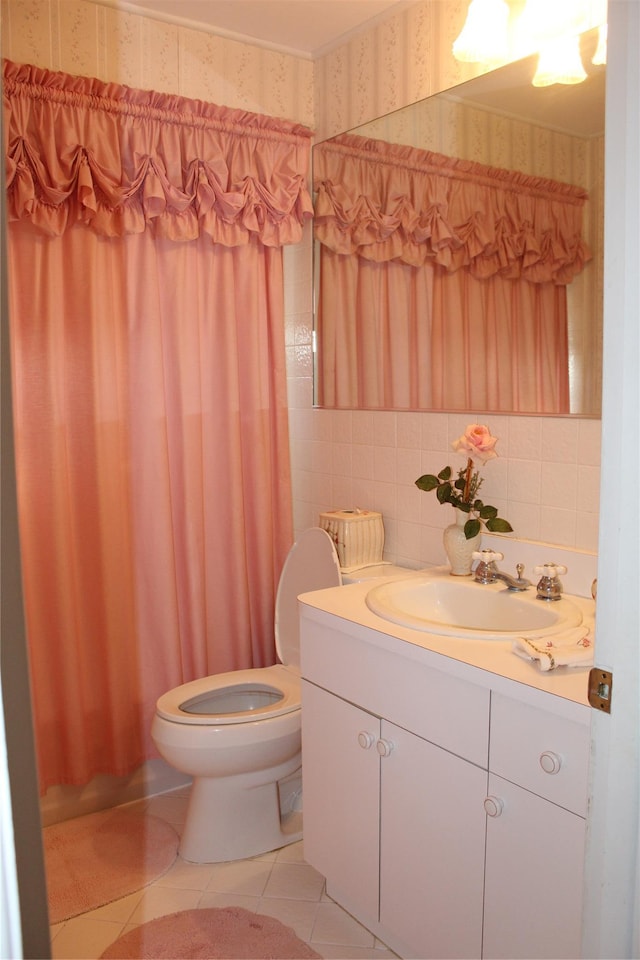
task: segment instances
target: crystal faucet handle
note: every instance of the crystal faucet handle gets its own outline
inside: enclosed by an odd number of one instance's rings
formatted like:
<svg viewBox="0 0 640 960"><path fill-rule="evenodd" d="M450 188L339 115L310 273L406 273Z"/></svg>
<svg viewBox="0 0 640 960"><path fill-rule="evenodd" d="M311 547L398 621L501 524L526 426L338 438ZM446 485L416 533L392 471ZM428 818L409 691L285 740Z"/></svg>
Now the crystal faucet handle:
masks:
<svg viewBox="0 0 640 960"><path fill-rule="evenodd" d="M562 564L549 563L534 567L534 573L546 577L553 579L560 575L563 575L567 573L567 567Z"/></svg>

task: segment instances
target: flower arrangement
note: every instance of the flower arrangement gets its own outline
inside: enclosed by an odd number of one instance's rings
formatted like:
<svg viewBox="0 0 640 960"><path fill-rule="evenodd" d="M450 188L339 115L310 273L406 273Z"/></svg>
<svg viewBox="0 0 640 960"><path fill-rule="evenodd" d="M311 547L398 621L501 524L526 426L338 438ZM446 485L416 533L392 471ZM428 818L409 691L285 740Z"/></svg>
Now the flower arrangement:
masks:
<svg viewBox="0 0 640 960"><path fill-rule="evenodd" d="M484 463L498 456L495 450L497 438L492 437L486 425L471 424L466 427L465 433L451 445L456 452L465 454L467 458L466 466L458 471L457 479L451 480L453 473L451 466L444 467L437 475L425 474L415 481L417 488L428 492L434 490L440 503L447 503L470 515L464 526L465 539L471 539L480 533L483 523L490 532L512 532L512 527L507 521L499 517L497 509L490 505L485 505L477 496L483 481L474 465L476 459Z"/></svg>

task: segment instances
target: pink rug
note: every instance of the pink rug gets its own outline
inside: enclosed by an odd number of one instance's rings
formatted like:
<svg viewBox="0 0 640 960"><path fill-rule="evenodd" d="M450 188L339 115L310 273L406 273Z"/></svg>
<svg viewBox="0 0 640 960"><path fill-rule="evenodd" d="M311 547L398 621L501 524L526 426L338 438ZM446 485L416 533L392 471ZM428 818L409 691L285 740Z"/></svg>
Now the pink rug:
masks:
<svg viewBox="0 0 640 960"><path fill-rule="evenodd" d="M116 808L66 821L44 828L43 833L50 920L54 924L125 896L149 884L166 872L176 859L179 839L172 827L157 817Z"/></svg>
<svg viewBox="0 0 640 960"><path fill-rule="evenodd" d="M320 956L296 936L293 930L275 919L237 907L186 910L165 916L135 928L115 941L101 956L101 960L201 960L272 960L306 960Z"/></svg>

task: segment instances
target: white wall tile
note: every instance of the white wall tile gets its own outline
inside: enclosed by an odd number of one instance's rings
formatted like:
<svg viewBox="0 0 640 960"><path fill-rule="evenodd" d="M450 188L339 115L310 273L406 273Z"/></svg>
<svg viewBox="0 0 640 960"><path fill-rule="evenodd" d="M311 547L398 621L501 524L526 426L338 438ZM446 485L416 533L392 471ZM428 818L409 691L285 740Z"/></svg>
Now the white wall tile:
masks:
<svg viewBox="0 0 640 960"><path fill-rule="evenodd" d="M410 448L400 447L395 452L397 473L396 477L398 485L409 485L413 487L416 481L421 474L421 453L419 447Z"/></svg>
<svg viewBox="0 0 640 960"><path fill-rule="evenodd" d="M421 491L413 485L411 486L398 486L396 502L398 520L420 523L422 514L421 507L421 497L427 496Z"/></svg>
<svg viewBox="0 0 640 960"><path fill-rule="evenodd" d="M578 466L573 463L561 463L541 462L541 504L546 507L555 507L575 511L577 494Z"/></svg>
<svg viewBox="0 0 640 960"><path fill-rule="evenodd" d="M508 511L505 511L506 517L512 526L515 536L520 539L537 540L541 540L541 509L539 505L532 503L519 502L510 500L508 506Z"/></svg>
<svg viewBox="0 0 640 960"><path fill-rule="evenodd" d="M396 423L397 437L397 443L399 448L419 448L421 440L422 420L422 414L418 413L403 413L397 413Z"/></svg>
<svg viewBox="0 0 640 960"><path fill-rule="evenodd" d="M352 446L348 443L333 443L331 447L332 453L332 471L334 476L343 478L352 476Z"/></svg>
<svg viewBox="0 0 640 960"><path fill-rule="evenodd" d="M376 419L379 415L368 411L354 411L352 420L353 440L354 444L373 444L376 437Z"/></svg>
<svg viewBox="0 0 640 960"><path fill-rule="evenodd" d="M395 447L388 447L376 446L374 449L374 479L395 485L397 472L396 467L397 453Z"/></svg>
<svg viewBox="0 0 640 960"><path fill-rule="evenodd" d="M541 491L541 462L530 459L526 460L510 459L508 467L508 479L507 483L508 499L512 501L539 504Z"/></svg>
<svg viewBox="0 0 640 960"><path fill-rule="evenodd" d="M374 467L374 449L373 445L367 444L354 444L352 454L352 466L354 478L363 479L369 479L373 477Z"/></svg>
<svg viewBox="0 0 640 960"><path fill-rule="evenodd" d="M547 418L541 427L541 441L540 454L542 460L571 463L575 463L577 460L579 421L575 419L565 418Z"/></svg>
<svg viewBox="0 0 640 960"><path fill-rule="evenodd" d="M539 460L541 456L541 442L544 419L526 416L512 418L509 431L508 452L509 457L525 460Z"/></svg>
<svg viewBox="0 0 640 960"><path fill-rule="evenodd" d="M601 459L601 420L580 420L578 423L578 463L599 466Z"/></svg>
<svg viewBox="0 0 640 960"><path fill-rule="evenodd" d="M334 476L331 488L331 500L334 509L353 509L359 505L353 501L353 482L351 477L343 476Z"/></svg>
<svg viewBox="0 0 640 960"><path fill-rule="evenodd" d="M578 469L577 509L584 512L591 513L597 513L599 509L599 486L600 472L598 467L580 465Z"/></svg>
<svg viewBox="0 0 640 960"><path fill-rule="evenodd" d="M372 415L375 417L374 424L374 428L375 444L382 446L390 446L395 447L396 443L396 414L391 412L379 412Z"/></svg>
<svg viewBox="0 0 640 960"><path fill-rule="evenodd" d="M599 518L597 513L585 513L578 511L576 514L576 527L575 548L582 550L597 553L598 549Z"/></svg>
<svg viewBox="0 0 640 960"><path fill-rule="evenodd" d="M422 415L422 435L421 444L423 450L436 450L446 452L450 451L451 447L448 437L448 416L443 413L426 413Z"/></svg>
<svg viewBox="0 0 640 960"><path fill-rule="evenodd" d="M347 443L351 444L352 440L352 418L353 416L351 411L334 411L332 419L333 440L337 443Z"/></svg>
<svg viewBox="0 0 640 960"><path fill-rule="evenodd" d="M541 510L540 519L540 540L570 547L575 545L576 537L576 511L553 507L545 507Z"/></svg>

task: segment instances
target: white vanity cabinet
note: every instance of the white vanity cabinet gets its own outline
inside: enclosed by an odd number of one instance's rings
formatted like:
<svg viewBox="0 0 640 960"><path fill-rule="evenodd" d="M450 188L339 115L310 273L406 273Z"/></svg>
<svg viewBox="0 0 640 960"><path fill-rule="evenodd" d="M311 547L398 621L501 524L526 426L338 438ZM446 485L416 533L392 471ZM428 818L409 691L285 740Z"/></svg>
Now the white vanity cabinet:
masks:
<svg viewBox="0 0 640 960"><path fill-rule="evenodd" d="M482 881L484 866L484 799L486 788L486 771L389 722L367 712L303 680L304 832L305 858L327 877L327 893L396 948L422 958L480 956L482 931Z"/></svg>
<svg viewBox="0 0 640 960"><path fill-rule="evenodd" d="M393 751L381 761L380 898L379 916L382 929L395 932L398 942L409 945L410 955L422 958L471 957L480 955L483 911L482 883L484 859L484 814L482 804L486 788L486 771L402 729L382 722L383 741L393 743Z"/></svg>
<svg viewBox="0 0 640 960"><path fill-rule="evenodd" d="M581 943L582 892L589 743L588 708L563 710L563 701L553 698L552 703L560 712L541 710L494 692L491 709L490 772L487 802L487 833L483 951L484 958L579 958Z"/></svg>
<svg viewBox="0 0 640 960"><path fill-rule="evenodd" d="M327 892L401 956L422 958L579 957L589 731L589 708L542 693L520 703L519 684L502 684L490 673L458 664L401 641L396 646L382 642L380 634L334 617L322 622L303 616L301 633L304 820L305 858L327 878Z"/></svg>
<svg viewBox="0 0 640 960"><path fill-rule="evenodd" d="M378 920L379 881L379 767L376 743L380 735L380 720L353 705L303 680L303 753L308 760L303 773L305 858L325 876L328 888L336 887L335 897L359 918Z"/></svg>

